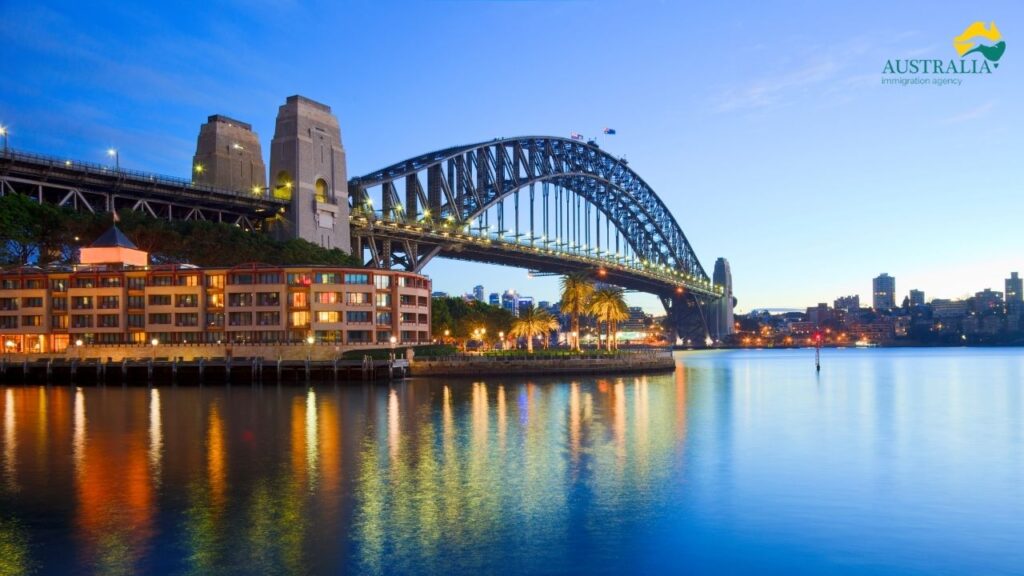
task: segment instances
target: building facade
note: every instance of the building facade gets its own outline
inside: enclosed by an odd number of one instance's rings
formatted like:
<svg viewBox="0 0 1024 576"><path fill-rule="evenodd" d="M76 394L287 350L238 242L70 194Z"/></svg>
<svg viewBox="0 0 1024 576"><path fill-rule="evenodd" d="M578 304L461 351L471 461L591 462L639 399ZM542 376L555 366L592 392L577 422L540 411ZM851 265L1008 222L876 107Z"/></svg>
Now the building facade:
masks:
<svg viewBox="0 0 1024 576"><path fill-rule="evenodd" d="M321 266L276 266L257 264L218 268L200 268L187 265L135 266L120 264L85 264L61 270L26 267L0 272L0 335L6 352L60 353L79 341L89 345L167 343L299 343L312 336L317 343L332 343L344 347L389 345L393 336L398 344L417 344L430 342L430 279L407 272Z"/></svg>
<svg viewBox="0 0 1024 576"><path fill-rule="evenodd" d="M909 293L909 303L912 308L924 306L925 304L925 293L920 290L912 289Z"/></svg>
<svg viewBox="0 0 1024 576"><path fill-rule="evenodd" d="M873 308L876 310L890 310L895 308L895 278L890 276L886 273L882 273L881 275L873 279Z"/></svg>
<svg viewBox="0 0 1024 576"><path fill-rule="evenodd" d="M1024 308L1024 279L1020 278L1017 272L1012 272L1010 278L1005 279L1005 298L1008 314L1018 315Z"/></svg>

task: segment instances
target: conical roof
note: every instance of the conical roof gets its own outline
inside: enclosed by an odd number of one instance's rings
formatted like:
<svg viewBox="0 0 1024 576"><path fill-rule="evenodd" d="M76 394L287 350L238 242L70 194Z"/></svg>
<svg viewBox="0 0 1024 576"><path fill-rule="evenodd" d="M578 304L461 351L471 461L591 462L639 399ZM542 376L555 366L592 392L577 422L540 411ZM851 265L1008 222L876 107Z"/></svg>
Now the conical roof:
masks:
<svg viewBox="0 0 1024 576"><path fill-rule="evenodd" d="M121 231L114 225L105 232L92 243L91 247L97 248L108 247L118 247L132 249L138 249L136 245Z"/></svg>

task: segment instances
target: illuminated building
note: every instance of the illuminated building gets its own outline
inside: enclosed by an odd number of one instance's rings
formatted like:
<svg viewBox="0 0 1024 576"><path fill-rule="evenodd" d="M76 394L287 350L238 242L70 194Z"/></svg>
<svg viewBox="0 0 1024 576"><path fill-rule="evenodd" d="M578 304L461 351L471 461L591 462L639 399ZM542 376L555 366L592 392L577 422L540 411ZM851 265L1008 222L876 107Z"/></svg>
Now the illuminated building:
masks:
<svg viewBox="0 0 1024 576"><path fill-rule="evenodd" d="M873 279L873 306L875 310L890 310L895 308L895 278L890 276L886 273L882 273L881 275Z"/></svg>
<svg viewBox="0 0 1024 576"><path fill-rule="evenodd" d="M256 343L299 343L312 336L316 342L352 346L388 344L393 335L400 344L427 343L430 338L430 279L407 272L325 266L278 266L262 264L201 268L189 265L146 265L147 256L114 227L82 252L82 264L62 269L27 267L0 272L0 335L6 352L50 353L64 351L79 340L86 344L144 344L153 341L170 344L233 342Z"/></svg>

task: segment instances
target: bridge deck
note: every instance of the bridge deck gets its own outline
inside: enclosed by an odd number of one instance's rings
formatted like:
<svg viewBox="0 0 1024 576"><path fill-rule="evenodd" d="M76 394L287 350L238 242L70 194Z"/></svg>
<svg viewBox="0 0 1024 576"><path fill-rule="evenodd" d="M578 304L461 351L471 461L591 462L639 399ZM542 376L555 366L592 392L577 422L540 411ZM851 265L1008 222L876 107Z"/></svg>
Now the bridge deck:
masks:
<svg viewBox="0 0 1024 576"><path fill-rule="evenodd" d="M53 187L112 195L128 198L183 204L214 210L222 210L250 215L277 210L288 205L286 200L274 198L266 190L257 193L233 191L195 184L188 180L90 163L69 160L12 150L0 153L0 178L4 181L0 194L11 192L16 184Z"/></svg>

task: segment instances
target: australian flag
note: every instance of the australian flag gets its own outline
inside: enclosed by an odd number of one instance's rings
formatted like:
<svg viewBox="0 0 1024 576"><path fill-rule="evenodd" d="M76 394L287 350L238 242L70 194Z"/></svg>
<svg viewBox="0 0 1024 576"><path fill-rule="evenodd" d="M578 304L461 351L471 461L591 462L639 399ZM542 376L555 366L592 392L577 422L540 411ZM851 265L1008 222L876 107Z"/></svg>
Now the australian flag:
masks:
<svg viewBox="0 0 1024 576"><path fill-rule="evenodd" d="M603 133L607 135L614 135L616 134L616 130L611 128L603 128Z"/></svg>

